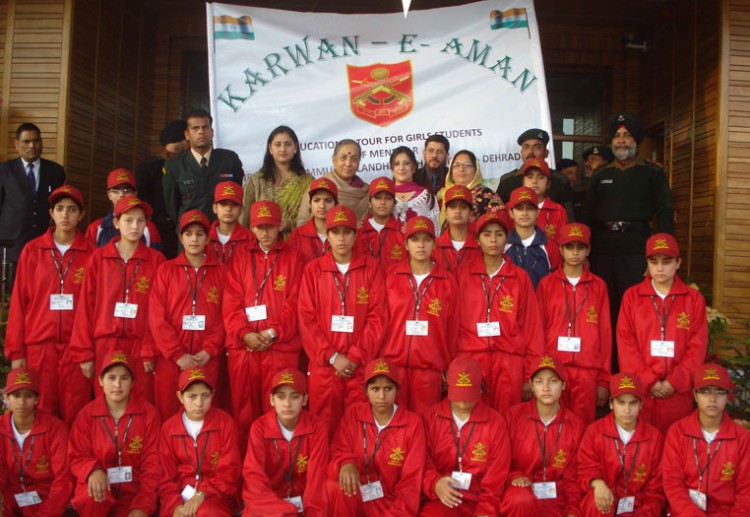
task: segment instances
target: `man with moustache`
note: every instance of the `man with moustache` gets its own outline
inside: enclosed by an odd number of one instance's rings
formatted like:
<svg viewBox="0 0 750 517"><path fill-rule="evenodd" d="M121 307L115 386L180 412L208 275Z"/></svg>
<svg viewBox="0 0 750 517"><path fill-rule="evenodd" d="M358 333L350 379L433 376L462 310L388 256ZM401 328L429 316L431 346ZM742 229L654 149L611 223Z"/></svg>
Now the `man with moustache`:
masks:
<svg viewBox="0 0 750 517"><path fill-rule="evenodd" d="M423 153L424 163L423 167L417 169L414 175L413 181L431 190L434 195L445 186L445 181L448 171L447 165L449 157L450 144L448 140L445 136L438 134L432 134L425 141L425 147Z"/></svg>

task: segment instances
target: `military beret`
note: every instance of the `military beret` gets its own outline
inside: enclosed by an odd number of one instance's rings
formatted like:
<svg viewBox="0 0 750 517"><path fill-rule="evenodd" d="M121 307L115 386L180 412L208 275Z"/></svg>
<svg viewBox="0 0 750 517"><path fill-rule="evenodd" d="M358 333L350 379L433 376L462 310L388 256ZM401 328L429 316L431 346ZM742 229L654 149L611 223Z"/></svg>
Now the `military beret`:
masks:
<svg viewBox="0 0 750 517"><path fill-rule="evenodd" d="M187 124L186 120L179 119L181 120L174 120L168 123L163 129L160 135L160 142L163 147L171 143L181 142L185 140L185 132L187 129Z"/></svg>
<svg viewBox="0 0 750 517"><path fill-rule="evenodd" d="M607 121L608 136L610 141L613 139L615 134L620 127L623 126L627 129L639 145L645 136L645 130L641 119L635 114L628 112L621 112L613 115Z"/></svg>
<svg viewBox="0 0 750 517"><path fill-rule="evenodd" d="M614 155L610 147L601 145L597 145L586 149L583 153L583 157L584 161L591 155L599 156L605 160L609 162L615 159Z"/></svg>
<svg viewBox="0 0 750 517"><path fill-rule="evenodd" d="M569 167L577 167L578 165L576 161L569 159L561 159L557 161L556 166L556 170L561 171L559 170L565 169Z"/></svg>
<svg viewBox="0 0 750 517"><path fill-rule="evenodd" d="M550 139L549 134L545 130L537 128L533 128L525 131L518 137L517 141L518 145L522 145L525 141L533 139L539 140L543 142L545 146L549 143Z"/></svg>

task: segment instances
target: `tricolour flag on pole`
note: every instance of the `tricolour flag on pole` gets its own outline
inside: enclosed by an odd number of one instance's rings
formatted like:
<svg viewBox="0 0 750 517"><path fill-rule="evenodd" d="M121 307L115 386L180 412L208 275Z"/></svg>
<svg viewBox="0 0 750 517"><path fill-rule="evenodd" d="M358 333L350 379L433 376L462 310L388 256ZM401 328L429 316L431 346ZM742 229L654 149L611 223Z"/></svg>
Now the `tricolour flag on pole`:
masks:
<svg viewBox="0 0 750 517"><path fill-rule="evenodd" d="M241 39L254 40L254 34L252 26L252 20L250 16L244 16L237 18L226 15L214 16L214 39Z"/></svg>
<svg viewBox="0 0 750 517"><path fill-rule="evenodd" d="M493 10L490 15L491 25L491 29L495 30L503 28L528 28L528 16L525 8L515 8L504 11Z"/></svg>

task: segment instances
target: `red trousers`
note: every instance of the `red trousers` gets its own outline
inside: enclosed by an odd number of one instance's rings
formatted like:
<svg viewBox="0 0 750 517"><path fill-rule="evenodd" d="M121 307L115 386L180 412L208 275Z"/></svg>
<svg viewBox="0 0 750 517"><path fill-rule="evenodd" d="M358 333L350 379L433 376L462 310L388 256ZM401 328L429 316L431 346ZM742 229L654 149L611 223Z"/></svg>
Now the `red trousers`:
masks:
<svg viewBox="0 0 750 517"><path fill-rule="evenodd" d="M181 370L175 361L161 356L157 362L154 378L155 404L163 421L182 409L182 407L176 394L179 390L178 381ZM215 386L216 379L218 374L218 360L213 358L204 366L210 382Z"/></svg>
<svg viewBox="0 0 750 517"><path fill-rule="evenodd" d="M565 509L564 506L559 499L550 499L540 500L535 497L531 487L521 487L509 486L505 491L502 501L500 510L500 514L506 517L536 517L542 515L552 517L563 517ZM558 491L561 485L558 482Z"/></svg>
<svg viewBox="0 0 750 517"><path fill-rule="evenodd" d="M233 508L232 500L226 500L220 496L214 496L206 499L201 505L196 513L196 517L233 517L236 513ZM162 506L159 513L160 517L172 517L172 513L168 513Z"/></svg>
<svg viewBox="0 0 750 517"><path fill-rule="evenodd" d="M566 373L567 377L563 394L563 401L568 408L583 420L587 426L594 421L596 416L596 403L598 370L586 368L578 368L574 366L566 365Z"/></svg>
<svg viewBox="0 0 750 517"><path fill-rule="evenodd" d="M424 502L421 506L419 516L422 517L474 517L476 508L476 502L463 501L459 506L451 509L438 500L431 500Z"/></svg>
<svg viewBox="0 0 750 517"><path fill-rule="evenodd" d="M523 384L529 380L525 378L524 360L522 356L496 351L490 352L459 352L458 356L470 356L480 363L485 386L483 397L486 403L494 409L502 413L506 411L511 407L522 402L522 392Z"/></svg>
<svg viewBox="0 0 750 517"><path fill-rule="evenodd" d="M432 406L442 400L441 394L442 390L442 373L433 370L413 368L401 368L401 375L402 381L398 391L398 404L422 416Z"/></svg>
<svg viewBox="0 0 750 517"><path fill-rule="evenodd" d="M653 398L650 394L644 397L642 410L639 415L639 419L642 418L656 427L665 435L670 426L678 420L692 413L693 409L693 397L691 392L676 392L672 397L664 399L659 399Z"/></svg>
<svg viewBox="0 0 750 517"><path fill-rule="evenodd" d="M112 493L108 491L105 501L101 502L95 502L93 498L88 493L88 483L77 483L73 498L71 502L73 507L78 513L79 517L127 517L130 511L130 505L134 497L134 494L124 495L116 499Z"/></svg>
<svg viewBox="0 0 750 517"><path fill-rule="evenodd" d="M329 438L333 438L337 426L343 415L345 407L358 402L367 402L364 381L364 373L362 367L356 369L354 375L348 379L341 379L335 375L335 369L331 366L322 367L310 364L308 375L308 388L310 412L322 420L329 431Z"/></svg>
<svg viewBox="0 0 750 517"><path fill-rule="evenodd" d="M597 517L614 516L617 508L617 499L615 499L610 512L605 514L599 511L596 506L594 499L594 491L590 490L581 502L580 510L582 517ZM638 513L632 513L627 515L635 516Z"/></svg>

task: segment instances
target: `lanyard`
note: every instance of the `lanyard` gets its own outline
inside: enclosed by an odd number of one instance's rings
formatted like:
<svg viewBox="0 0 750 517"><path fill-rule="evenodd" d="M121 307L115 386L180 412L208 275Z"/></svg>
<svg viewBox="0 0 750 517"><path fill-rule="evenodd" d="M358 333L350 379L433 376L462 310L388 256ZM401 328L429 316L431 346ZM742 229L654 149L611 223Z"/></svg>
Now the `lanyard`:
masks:
<svg viewBox="0 0 750 517"><path fill-rule="evenodd" d="M229 246L229 252L225 255L226 246L221 244L221 253L219 253L219 248L216 241L213 242L213 247L216 255L221 262L226 265L231 258L235 245L238 241L233 241L226 243L231 246Z"/></svg>
<svg viewBox="0 0 750 517"><path fill-rule="evenodd" d="M711 451L711 444L707 444L707 461L705 466L701 467L699 460L696 438L693 438L694 454L696 465L698 471L699 479L697 491L701 491L702 481L705 473L709 468L712 456ZM713 453L713 457L715 458L723 441L719 440L717 445Z"/></svg>
<svg viewBox="0 0 750 517"><path fill-rule="evenodd" d="M350 278L349 271L344 275L345 281L344 287L342 291L341 286L339 282L337 272L333 270L334 282L340 299L341 305L341 315L346 315L346 297L349 286Z"/></svg>
<svg viewBox="0 0 750 517"><path fill-rule="evenodd" d="M491 305L494 298L502 286L507 276L502 276L497 286L491 296L485 283L485 276L487 275L482 274L481 276L483 291L485 296L486 302L486 322L490 322ZM490 278L490 287L493 280Z"/></svg>
<svg viewBox="0 0 750 517"><path fill-rule="evenodd" d="M543 481L546 482L546 478L547 466L552 455L557 448L561 434L563 426L563 422L560 422L558 428L558 432L551 452L548 459L546 452L546 440L547 426L545 426L544 433L544 441L539 433L538 428L535 420L534 422L536 435L542 456L543 474Z"/></svg>
<svg viewBox="0 0 750 517"><path fill-rule="evenodd" d="M387 230L388 231L392 230L389 228L383 227L379 233L377 237L378 241L378 248L376 253L373 248L371 240L368 240L368 244L370 251L371 256L380 259L387 234Z"/></svg>
<svg viewBox="0 0 750 517"><path fill-rule="evenodd" d="M636 443L636 446L629 470L625 471L625 461L627 449L627 445L624 444L622 453L619 446L619 440L615 437L614 442L617 452L619 461L621 466L621 470L624 480L624 495L627 496L627 486L636 464L637 456L639 450L640 442Z"/></svg>
<svg viewBox="0 0 750 517"><path fill-rule="evenodd" d="M469 444L472 435L476 426L476 422L472 423L472 425L466 438L463 448L460 447L460 443L461 431L456 432L456 429L454 429L454 422L450 421L450 426L456 448L456 465L460 472L462 472L462 458Z"/></svg>
<svg viewBox="0 0 750 517"><path fill-rule="evenodd" d="M137 259L135 268L132 276L129 282L127 280L127 264L121 264L121 259L116 262L122 273L123 279L123 283L125 287L125 299L124 301L127 305L129 298L129 294L130 288L135 280L141 263L141 259Z"/></svg>
<svg viewBox="0 0 750 517"><path fill-rule="evenodd" d="M282 474L287 484L287 497L292 497L294 490L293 477L294 479L294 469L295 461L299 454L303 438L297 437L298 443L294 455L290 455L289 468L288 472L284 467L284 463L279 448L277 439L273 439L274 446L281 465Z"/></svg>
<svg viewBox="0 0 750 517"><path fill-rule="evenodd" d="M14 462L18 470L22 491L26 493L24 478L25 473L30 463L33 451L34 442L35 442L36 435L32 435L27 456L25 461L22 466L21 461L23 458L23 451L19 448L19 455L16 454L17 444L12 444L15 440L11 438L11 447L13 451Z"/></svg>
<svg viewBox="0 0 750 517"><path fill-rule="evenodd" d="M62 270L58 263L53 249L50 249L51 256L57 272L58 276L60 280L60 294L63 294L64 290L63 289L64 280L68 272L73 260L73 250L70 250L69 259ZM64 257L61 257L63 264L64 262Z"/></svg>
<svg viewBox="0 0 750 517"><path fill-rule="evenodd" d="M274 257L268 268L265 272L263 278L255 292L255 305L257 306L259 302L262 298L263 292L264 287L271 273L279 254L277 249L274 254ZM253 281L256 281L257 267L255 257L251 257L252 273ZM264 254L264 264L268 259L268 254Z"/></svg>
<svg viewBox="0 0 750 517"><path fill-rule="evenodd" d="M408 280L410 284L416 303L414 315L418 321L420 307L423 299L427 292L431 284L434 279L432 276L428 279L425 286L420 291L414 279L413 275L408 275Z"/></svg>
<svg viewBox="0 0 750 517"><path fill-rule="evenodd" d="M574 330L575 320L577 316L583 308L588 295L588 283L584 283L584 295L579 306L576 308L575 300L576 286L573 286L572 290L573 294L573 313L571 316L571 308L568 300L565 280L561 280L563 288L563 292L565 300L566 312L566 316L568 321L567 332L568 337L573 336Z"/></svg>
<svg viewBox="0 0 750 517"><path fill-rule="evenodd" d="M183 446L186 457L190 465L193 469L195 473L195 478L196 484L195 489L198 490L198 485L200 478L202 467L206 452L209 440L209 438L207 435L206 437L202 451L200 457L196 456L197 460L198 460L195 466L192 461L191 456L188 452L186 443L187 441L183 435ZM194 442L194 450L197 450L197 436Z"/></svg>
<svg viewBox="0 0 750 517"><path fill-rule="evenodd" d="M196 302L198 293L199 293L206 275L207 273L207 268L204 267L202 273L203 273L199 282L197 271L196 273L196 287L194 290L192 284L188 267L184 266L185 271L192 300L191 309L191 314L194 316L196 312Z"/></svg>
<svg viewBox="0 0 750 517"><path fill-rule="evenodd" d="M130 415L123 436L122 440L118 445L118 421L114 420L114 436L108 427L104 417L101 417L101 422L106 432L109 436L115 446L116 464L118 467L122 465L122 448L126 442L130 427L131 426L133 417Z"/></svg>
<svg viewBox="0 0 750 517"><path fill-rule="evenodd" d="M365 469L366 477L368 484L370 483L369 474L369 464L375 460L375 456L380 447L383 443L385 439L385 435L390 431L390 428L386 428L381 434L380 431L377 435L374 449L372 455L368 457L367 452L367 441L366 437L367 431L367 423L363 422L363 445L364 453ZM383 440L380 439L382 433Z"/></svg>
<svg viewBox="0 0 750 517"><path fill-rule="evenodd" d="M659 308L654 295L651 295L651 299L654 306L655 311L661 327L661 340L664 341L665 339L666 326L668 318L675 300L675 295L671 295L670 299L670 303L668 307L665 307L666 310L663 313ZM667 304L663 303L663 307Z"/></svg>

